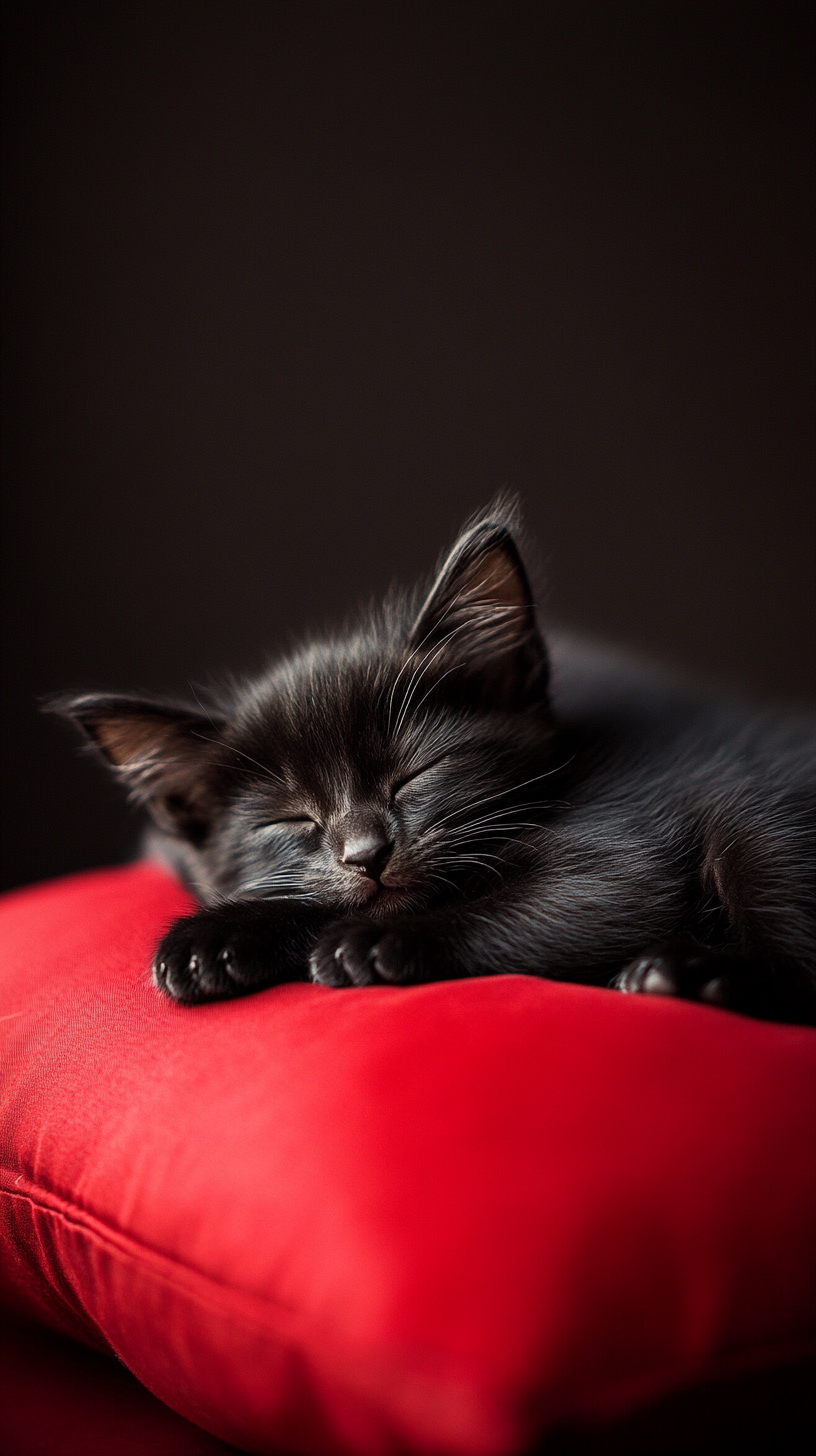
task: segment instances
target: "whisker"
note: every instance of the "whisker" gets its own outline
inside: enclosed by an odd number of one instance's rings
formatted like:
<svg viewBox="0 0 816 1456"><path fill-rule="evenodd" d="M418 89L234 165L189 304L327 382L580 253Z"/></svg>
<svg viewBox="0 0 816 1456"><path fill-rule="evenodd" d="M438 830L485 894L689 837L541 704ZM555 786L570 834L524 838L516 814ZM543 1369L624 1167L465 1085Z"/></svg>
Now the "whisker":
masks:
<svg viewBox="0 0 816 1456"><path fill-rule="evenodd" d="M489 870L499 878L500 883L503 883L503 877L495 866L485 863L482 858L478 856L462 855L456 855L449 858L446 862L451 863L470 863L478 865L483 869Z"/></svg>
<svg viewBox="0 0 816 1456"><path fill-rule="evenodd" d="M431 664L440 654L451 639L461 631L472 625L469 621L461 623L445 636L435 649L427 654L412 676L394 729L394 735L398 733L405 719L412 695L425 672Z"/></svg>
<svg viewBox="0 0 816 1456"><path fill-rule="evenodd" d="M388 707L387 730L390 735L391 728L391 715L394 694L400 678L408 665L421 650L433 631L437 629L466 592L467 588L463 587L456 594L439 618L428 630L404 662L392 686Z"/></svg>
<svg viewBox="0 0 816 1456"><path fill-rule="evenodd" d="M396 735L404 722L410 702L416 687L432 663L440 654L448 642L459 632L465 630L474 630L477 624L469 619L460 624L444 637L434 652L430 653L413 675L394 730ZM497 604L482 614L479 620L483 630L486 618L489 621L523 609L515 606L502 606ZM421 700L419 708L438 684L434 684ZM453 671L455 667L464 667L464 663L456 664L448 672Z"/></svg>
<svg viewBox="0 0 816 1456"><path fill-rule="evenodd" d="M444 620L456 606L463 596L474 595L487 583L488 579L486 576L481 582L460 589L437 620L432 625L404 662L392 686L388 707L387 732L391 734L391 721L394 695L401 676L410 663L422 649L432 632L436 631ZM443 645L460 630L474 626L474 622L469 619L456 628L443 639ZM408 697L417 680L418 668L408 683ZM497 605L496 611L506 611L525 610L517 607L502 607ZM398 731L399 721L394 731Z"/></svg>
<svg viewBox="0 0 816 1456"><path fill-rule="evenodd" d="M274 781L285 787L285 781L264 765L233 745L219 740L210 739L205 735L191 730L193 735L220 748L239 755L246 759Z"/></svg>
<svg viewBox="0 0 816 1456"><path fill-rule="evenodd" d="M515 821L517 814L539 809L544 810L550 807L549 802L535 801L530 801L520 804L512 804L489 814L466 820L461 824L452 826L453 829L480 827L484 825Z"/></svg>
<svg viewBox="0 0 816 1456"><path fill-rule="evenodd" d="M254 891L266 890L273 891L291 891L297 893L313 893L302 890L301 883L295 880L279 880L256 879L248 882L244 888Z"/></svg>
<svg viewBox="0 0 816 1456"><path fill-rule="evenodd" d="M512 818L517 813L532 809L542 809L551 807L550 801L528 801L528 802L516 805L512 805L484 816L466 821L462 824L454 827L458 829L476 828L491 823L501 823Z"/></svg>
<svg viewBox="0 0 816 1456"><path fill-rule="evenodd" d="M413 711L417 714L425 701L444 679L453 672L457 670L462 670L464 664L459 663L454 665L450 668L437 679L423 696ZM398 723L395 733L399 730L400 723Z"/></svg>
<svg viewBox="0 0 816 1456"><path fill-rule="evenodd" d="M446 838L445 842L451 844L462 843L472 841L485 841L490 842L500 838L509 841L514 838L514 832L526 828L546 831L546 827L531 821L522 821L518 823L506 826L499 826L493 830L476 830L461 834L457 834Z"/></svg>
<svg viewBox="0 0 816 1456"><path fill-rule="evenodd" d="M493 859L502 864L505 864L504 859L499 855L484 850L480 855L468 855L460 853L448 856L446 854L446 861L453 862L460 859L476 859L480 860Z"/></svg>
<svg viewBox="0 0 816 1456"><path fill-rule="evenodd" d="M268 885L265 881L253 882L243 887L242 894L248 897L256 897L268 899L307 900L319 898L314 892L301 891L292 887Z"/></svg>
<svg viewBox="0 0 816 1456"><path fill-rule="evenodd" d="M437 871L430 871L426 873L429 880L439 881L449 886L455 893L459 887L455 883Z"/></svg>
<svg viewBox="0 0 816 1456"><path fill-rule="evenodd" d="M218 731L217 726L208 707L201 699L194 683L188 679L188 686L194 697L198 705L206 715L214 731Z"/></svg>
<svg viewBox="0 0 816 1456"><path fill-rule="evenodd" d="M479 800L462 805L460 809L454 811L450 814L436 821L433 827L438 827L455 817L457 813L463 813L470 809L478 808L482 804L493 801L498 798L506 796L534 782L538 782L559 772L573 761L574 754L569 759L555 768L491 795L486 796Z"/></svg>

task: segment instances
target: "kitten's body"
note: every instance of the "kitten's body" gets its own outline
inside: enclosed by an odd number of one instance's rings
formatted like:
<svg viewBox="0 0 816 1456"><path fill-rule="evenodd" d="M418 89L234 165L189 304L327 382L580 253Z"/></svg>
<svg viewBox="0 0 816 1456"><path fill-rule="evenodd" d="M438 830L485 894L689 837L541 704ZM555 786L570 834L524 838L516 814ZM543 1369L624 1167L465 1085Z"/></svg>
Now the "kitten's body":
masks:
<svg viewBox="0 0 816 1456"><path fill-rule="evenodd" d="M157 820L154 845L194 888L206 909L172 927L156 953L156 983L179 999L194 1001L243 992L282 980L311 978L333 985L410 982L512 971L617 986L621 989L698 996L762 1015L816 1021L816 732L811 721L747 713L621 657L559 636L551 640L552 680L508 511L498 508L466 528L426 596L395 596L364 627L288 658L208 712L126 699L89 697L60 704L85 729Z"/></svg>

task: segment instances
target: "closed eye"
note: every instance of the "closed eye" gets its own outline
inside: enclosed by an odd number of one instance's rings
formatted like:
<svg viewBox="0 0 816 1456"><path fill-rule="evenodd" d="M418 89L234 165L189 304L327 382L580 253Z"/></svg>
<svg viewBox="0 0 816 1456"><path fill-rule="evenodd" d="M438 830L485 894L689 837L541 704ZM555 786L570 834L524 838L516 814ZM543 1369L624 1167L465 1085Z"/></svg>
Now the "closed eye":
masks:
<svg viewBox="0 0 816 1456"><path fill-rule="evenodd" d="M291 816L269 821L258 827L262 830L278 827L283 827L309 825L315 827L319 827L316 820L309 816Z"/></svg>
<svg viewBox="0 0 816 1456"><path fill-rule="evenodd" d="M438 758L407 774L393 784L391 791L392 798L396 797L406 786L425 774L429 772L451 755L445 754Z"/></svg>

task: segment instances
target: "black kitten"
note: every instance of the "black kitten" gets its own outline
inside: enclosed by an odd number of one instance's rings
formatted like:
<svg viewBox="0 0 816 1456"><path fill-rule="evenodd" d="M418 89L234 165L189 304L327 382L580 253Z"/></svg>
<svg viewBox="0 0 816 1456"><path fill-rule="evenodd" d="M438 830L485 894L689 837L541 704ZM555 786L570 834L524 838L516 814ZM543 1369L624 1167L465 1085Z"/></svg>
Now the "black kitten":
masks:
<svg viewBox="0 0 816 1456"><path fill-rule="evenodd" d="M312 979L330 986L404 984L509 971L617 986L620 990L689 996L780 1019L816 1022L816 918L814 902L816 737L812 723L746 713L645 670L624 657L554 638L552 673L516 540L513 510L500 504L467 526L427 591L393 597L355 632L307 646L206 710L166 702L97 694L60 700L51 706L80 725L157 825L156 842L206 907L173 925L158 947L153 973L160 989L187 1003L233 996L283 981Z"/></svg>

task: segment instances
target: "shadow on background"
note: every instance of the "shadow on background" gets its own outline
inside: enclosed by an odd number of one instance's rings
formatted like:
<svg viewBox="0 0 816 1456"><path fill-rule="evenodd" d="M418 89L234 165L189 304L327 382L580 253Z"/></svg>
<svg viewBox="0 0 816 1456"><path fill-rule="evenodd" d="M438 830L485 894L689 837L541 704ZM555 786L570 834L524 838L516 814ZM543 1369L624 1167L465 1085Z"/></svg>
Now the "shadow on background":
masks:
<svg viewBox="0 0 816 1456"><path fill-rule="evenodd" d="M6 7L5 634L5 884L13 884L120 857L132 848L134 827L98 768L76 756L63 728L35 713L37 695L69 687L177 688L225 669L249 670L305 624L318 624L427 567L464 517L506 483L520 491L547 570L550 617L648 650L752 692L813 702L813 386L812 6L786 3L429 2L373 6L222 0L25 3Z"/></svg>

